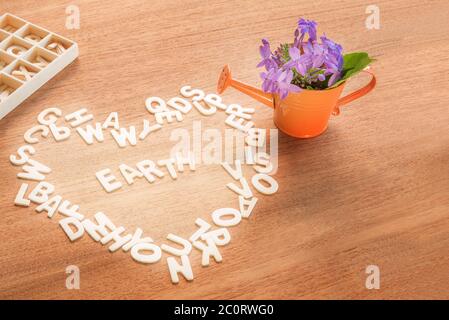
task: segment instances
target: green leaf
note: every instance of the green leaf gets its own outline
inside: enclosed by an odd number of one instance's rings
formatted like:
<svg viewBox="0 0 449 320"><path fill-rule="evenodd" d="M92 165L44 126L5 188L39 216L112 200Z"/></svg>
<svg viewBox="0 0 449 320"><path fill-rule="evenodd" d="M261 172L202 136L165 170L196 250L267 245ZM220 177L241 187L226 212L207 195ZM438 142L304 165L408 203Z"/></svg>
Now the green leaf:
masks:
<svg viewBox="0 0 449 320"><path fill-rule="evenodd" d="M352 53L344 54L343 59L344 60L343 65L342 76L340 80L335 83L331 88L335 87L345 81L349 78L357 74L370 64L371 62L376 61L370 57L366 52L356 52Z"/></svg>
<svg viewBox="0 0 449 320"><path fill-rule="evenodd" d="M289 62L291 58L290 59L289 51L290 45L287 43L280 45L281 52L281 56L284 63Z"/></svg>

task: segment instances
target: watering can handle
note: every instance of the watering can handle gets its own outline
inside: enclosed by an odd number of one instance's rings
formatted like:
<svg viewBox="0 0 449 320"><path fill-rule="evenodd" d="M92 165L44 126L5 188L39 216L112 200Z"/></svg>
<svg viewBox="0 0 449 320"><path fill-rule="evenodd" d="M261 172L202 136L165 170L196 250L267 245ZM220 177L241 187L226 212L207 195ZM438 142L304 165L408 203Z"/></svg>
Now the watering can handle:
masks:
<svg viewBox="0 0 449 320"><path fill-rule="evenodd" d="M339 115L340 113L340 107L352 101L365 95L371 91L376 85L376 78L374 74L371 70L367 68L368 69L362 70L362 71L371 75L372 76L371 80L368 84L354 92L347 95L339 99L336 106L335 107L333 113L333 115Z"/></svg>

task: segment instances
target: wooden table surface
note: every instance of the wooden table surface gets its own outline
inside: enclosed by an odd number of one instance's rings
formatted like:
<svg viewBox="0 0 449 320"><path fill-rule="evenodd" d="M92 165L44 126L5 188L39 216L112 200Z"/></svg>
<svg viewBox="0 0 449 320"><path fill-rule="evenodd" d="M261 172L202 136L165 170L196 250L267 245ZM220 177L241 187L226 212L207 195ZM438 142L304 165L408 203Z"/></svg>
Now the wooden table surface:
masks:
<svg viewBox="0 0 449 320"><path fill-rule="evenodd" d="M449 117L448 62L449 50L448 1L376 0L380 10L380 30L367 30L365 8L373 1L138 1L102 1L98 0L44 1L0 0L1 12L10 12L77 41L80 48L80 58L0 122L0 298L132 298L157 299L202 298L260 299L347 298L449 298ZM21 182L15 177L20 168L10 165L8 157L24 144L23 133L37 122L37 114L46 107L57 106L67 113L86 106L100 122L112 111L118 111L122 126L136 125L140 128L142 119L149 116L144 107L145 98L154 94L167 99L177 95L181 86L188 84L213 93L221 66L228 62L236 78L258 86L258 47L261 38L266 37L274 43L289 40L299 16L315 19L321 31L342 44L346 51L366 50L377 59L374 67L379 83L373 92L343 109L341 116L332 118L328 131L315 139L299 140L279 134L279 170L275 176L281 187L275 196L261 196L252 217L231 230L232 242L221 250L224 262L203 269L197 250L190 254L195 280L172 285L165 260L153 265L143 265L132 260L129 253L112 253L86 236L72 244L58 226L58 218L51 219L34 211L35 204L28 208L15 207L13 201ZM237 197L224 186L231 178L217 165L200 165L195 173L184 173L176 182L166 178L153 185L140 181L107 195L94 177L96 171L110 167L117 176L119 163L133 165L144 159L162 159L174 143L169 141L170 130L162 130L132 148L119 149L109 134L104 143L88 146L74 132L68 141L56 143L51 138L39 143L34 158L47 164L54 170L47 178L64 197L79 204L88 218L102 210L117 224L132 230L139 226L158 243L162 243L169 232L188 238L195 230L194 220L199 216L210 221L210 212L221 206L237 207ZM225 101L256 108L255 122L258 127L274 128L270 110L231 88L223 94ZM202 119L204 128L224 128L224 114L204 118L193 110L183 122L170 127L192 129L192 121ZM81 16L81 30L67 30L65 8L71 3L79 5ZM365 286L367 265L378 265L381 273L381 289L368 291ZM81 290L67 290L65 269L68 265L78 265L81 273ZM362 76L351 81L348 90L361 86L368 80Z"/></svg>

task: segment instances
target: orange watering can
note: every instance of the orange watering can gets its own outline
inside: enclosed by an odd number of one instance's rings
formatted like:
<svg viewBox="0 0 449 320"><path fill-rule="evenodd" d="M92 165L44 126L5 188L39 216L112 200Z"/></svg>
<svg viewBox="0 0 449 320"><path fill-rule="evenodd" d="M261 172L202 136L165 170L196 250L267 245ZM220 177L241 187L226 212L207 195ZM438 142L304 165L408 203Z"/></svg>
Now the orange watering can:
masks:
<svg viewBox="0 0 449 320"><path fill-rule="evenodd" d="M345 85L345 82L334 88L322 90L307 90L305 89L298 93L290 93L285 99L281 100L277 94L266 93L261 90L236 80L232 79L230 68L226 65L223 69L218 80L217 91L220 94L230 86L252 97L258 101L274 109L274 123L283 132L291 136L301 138L309 138L317 136L325 131L327 127L329 118L331 114L336 115L340 113L340 107L370 92L376 86L376 78L372 71L366 69L362 71L372 75L371 81L367 85L356 91L341 98L340 97Z"/></svg>

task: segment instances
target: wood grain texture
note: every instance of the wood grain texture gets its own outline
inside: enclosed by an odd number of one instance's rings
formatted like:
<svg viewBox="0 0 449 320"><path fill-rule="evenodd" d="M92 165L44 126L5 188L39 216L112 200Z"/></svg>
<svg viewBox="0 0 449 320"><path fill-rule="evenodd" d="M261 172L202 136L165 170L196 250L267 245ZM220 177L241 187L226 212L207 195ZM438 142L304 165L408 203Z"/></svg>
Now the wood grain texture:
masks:
<svg viewBox="0 0 449 320"><path fill-rule="evenodd" d="M163 299L195 298L290 299L315 298L449 298L449 92L447 83L449 47L448 2L415 0L375 1L381 11L381 30L365 29L365 9L372 1L140 1L102 1L98 0L44 1L0 0L0 11L12 13L77 41L80 47L80 58L0 122L0 297L5 299L24 298L43 299L116 298ZM346 51L365 50L377 58L374 68L378 78L378 86L372 93L344 108L340 116L332 118L328 131L315 139L297 140L281 134L279 138L279 193L271 197L262 196L251 219L232 229L232 244L222 249L224 262L201 268L198 251L191 256L195 280L191 283L171 284L165 261L149 266L138 264L127 253L112 253L85 235L80 241L70 243L55 220L36 213L33 208L17 208L12 203L21 182L15 177L19 169L9 164L8 157L24 144L23 133L36 123L36 115L46 107L58 106L66 113L87 106L100 122L112 111L119 111L122 125L140 125L145 115L144 98L156 94L167 99L177 94L180 87L187 84L213 92L221 65L229 63L237 79L258 85L258 46L261 38L266 37L276 43L290 39L298 16L315 19L330 38L340 41ZM194 220L198 217L208 219L211 212L219 206L237 206L237 197L224 188L230 177L218 166L201 166L196 173L184 173L175 183L166 178L154 186L142 181L107 195L95 179L95 171L110 167L117 175L119 163L134 164L140 160L164 158L170 149L169 130L163 130L133 148L119 149L109 135L103 144L88 147L74 132L67 142L55 143L51 138L38 144L35 158L46 162L54 171L47 177L64 197L80 205L88 217L102 210L117 224L132 230L139 226L160 244L170 231L186 238L195 230ZM257 108L256 125L273 129L270 110L230 88L223 96L225 100ZM205 119L192 111L183 123L171 126L191 129L193 120L203 119L204 128L223 127L224 114ZM65 7L76 3L81 9L81 30L65 30ZM365 267L372 264L379 265L381 272L381 290L365 289ZM81 270L81 290L66 290L65 267L76 264ZM348 91L362 85L368 79L361 77L351 81Z"/></svg>

